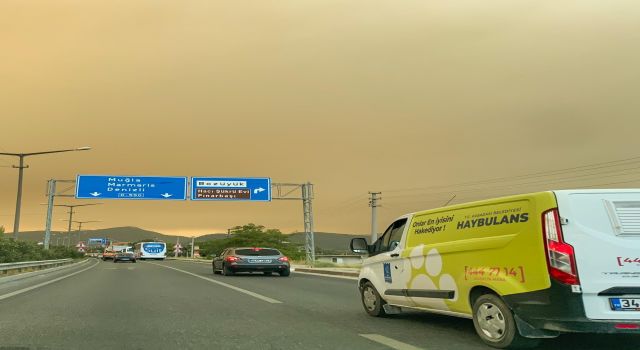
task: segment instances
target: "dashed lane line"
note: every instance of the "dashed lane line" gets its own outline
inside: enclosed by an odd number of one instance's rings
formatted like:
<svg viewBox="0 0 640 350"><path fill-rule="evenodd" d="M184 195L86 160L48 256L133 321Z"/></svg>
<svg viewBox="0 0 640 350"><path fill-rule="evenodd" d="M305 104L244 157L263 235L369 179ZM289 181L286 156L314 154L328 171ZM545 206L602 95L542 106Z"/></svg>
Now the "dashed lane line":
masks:
<svg viewBox="0 0 640 350"><path fill-rule="evenodd" d="M0 296L0 300L2 300L24 293L56 282L67 278L88 270L93 268L99 264L97 261L96 263L84 269L74 272L70 274L59 277L52 280L48 281L38 284L25 288L9 293Z"/></svg>
<svg viewBox="0 0 640 350"><path fill-rule="evenodd" d="M377 334L358 334L361 336L372 341L382 344L396 350L423 350L423 349L398 341L394 339L390 338Z"/></svg>
<svg viewBox="0 0 640 350"><path fill-rule="evenodd" d="M240 292L258 299L272 304L281 304L282 302L248 290L241 288L222 282L187 271L172 267L160 264L154 263L149 262L149 264L155 265L187 274L207 281L230 289Z"/></svg>

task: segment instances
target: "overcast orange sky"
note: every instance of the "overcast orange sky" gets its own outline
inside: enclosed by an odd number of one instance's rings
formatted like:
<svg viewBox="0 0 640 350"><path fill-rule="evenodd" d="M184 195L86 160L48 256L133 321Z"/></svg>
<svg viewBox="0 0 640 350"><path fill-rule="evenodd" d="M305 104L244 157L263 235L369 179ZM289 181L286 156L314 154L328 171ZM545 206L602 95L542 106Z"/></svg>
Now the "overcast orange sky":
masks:
<svg viewBox="0 0 640 350"><path fill-rule="evenodd" d="M369 233L370 225L367 191L382 191L379 229L403 213L439 206L455 195L454 203L506 194L566 187L639 187L639 145L640 2L634 1L374 1L366 0L160 1L37 1L7 0L0 2L0 152L28 152L90 145L94 150L26 158L21 230L43 230L45 218L45 187L47 178L70 179L81 174L208 176L266 176L277 182L312 182L315 186L315 231ZM262 203L111 201L104 205L78 209L77 220L102 220L85 228L98 228L130 225L172 234L200 235L252 221L288 232L303 230L301 202L289 201ZM16 159L0 156L0 225L12 231L17 180ZM54 231L66 230L64 209L54 211ZM56 203L85 203L91 201L59 198ZM558 173L551 171L586 166Z"/></svg>

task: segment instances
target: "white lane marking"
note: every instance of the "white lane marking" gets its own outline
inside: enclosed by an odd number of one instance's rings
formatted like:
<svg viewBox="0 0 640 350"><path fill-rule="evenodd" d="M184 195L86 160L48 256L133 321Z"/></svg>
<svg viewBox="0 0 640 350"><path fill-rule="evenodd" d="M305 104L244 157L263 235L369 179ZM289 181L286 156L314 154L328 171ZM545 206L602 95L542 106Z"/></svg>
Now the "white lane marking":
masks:
<svg viewBox="0 0 640 350"><path fill-rule="evenodd" d="M342 279L353 280L360 280L358 279L360 278L356 277L337 275L333 275L320 273L306 272L296 271L295 267L290 267L290 271L299 274L303 274L316 276L327 277ZM210 261L208 262L193 261L187 260L174 259L170 259L170 260L183 262L187 262L199 264L205 264L210 265L211 263Z"/></svg>
<svg viewBox="0 0 640 350"><path fill-rule="evenodd" d="M352 280L358 280L358 277L344 276L338 275L334 275L318 273L307 272L293 271L296 274L301 274L317 276L334 278Z"/></svg>
<svg viewBox="0 0 640 350"><path fill-rule="evenodd" d="M361 336L370 340L384 345L396 350L422 350L422 349L384 336L377 334L358 334Z"/></svg>
<svg viewBox="0 0 640 350"><path fill-rule="evenodd" d="M79 271L63 276L32 286L25 288L9 293L0 296L0 301L11 297L17 295L48 285L75 275L90 269L98 265L100 262L96 262L95 264Z"/></svg>
<svg viewBox="0 0 640 350"><path fill-rule="evenodd" d="M274 304L280 304L283 302L262 295L251 291L240 288L235 286L206 277L187 271L168 266L163 265L155 263L148 263L151 264L170 269L184 273L207 281L217 284L242 293L249 295L261 300Z"/></svg>

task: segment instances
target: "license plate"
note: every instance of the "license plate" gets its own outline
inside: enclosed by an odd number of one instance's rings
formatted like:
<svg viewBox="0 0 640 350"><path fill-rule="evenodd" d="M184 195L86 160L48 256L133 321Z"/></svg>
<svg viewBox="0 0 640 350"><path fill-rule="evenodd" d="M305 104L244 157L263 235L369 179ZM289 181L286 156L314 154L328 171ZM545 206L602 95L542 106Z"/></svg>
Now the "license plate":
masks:
<svg viewBox="0 0 640 350"><path fill-rule="evenodd" d="M249 262L252 263L271 263L272 260L264 259L249 259Z"/></svg>
<svg viewBox="0 0 640 350"><path fill-rule="evenodd" d="M640 311L640 298L610 298L610 302L612 310L617 311Z"/></svg>

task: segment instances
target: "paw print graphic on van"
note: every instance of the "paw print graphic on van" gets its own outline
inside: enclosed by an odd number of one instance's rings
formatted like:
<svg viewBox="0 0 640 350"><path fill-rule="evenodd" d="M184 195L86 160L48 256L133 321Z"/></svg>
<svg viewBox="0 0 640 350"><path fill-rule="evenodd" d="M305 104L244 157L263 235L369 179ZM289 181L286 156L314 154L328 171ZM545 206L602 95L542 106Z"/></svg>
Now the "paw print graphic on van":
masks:
<svg viewBox="0 0 640 350"><path fill-rule="evenodd" d="M455 302L458 298L458 288L454 279L449 273L443 273L443 259L437 249L433 248L429 250L425 255L424 251L425 249L424 245L419 245L412 249L410 254L411 266L411 276L407 284L406 288L415 292L419 291L424 293L425 297L412 297L411 300L419 307L443 309L448 310L449 308L446 301ZM431 294L435 296L439 293L446 293L446 291L453 291L453 298L449 299L433 297L426 297Z"/></svg>

